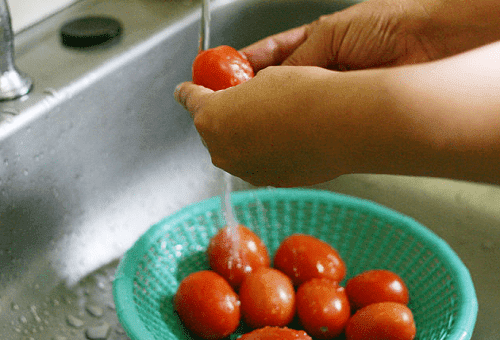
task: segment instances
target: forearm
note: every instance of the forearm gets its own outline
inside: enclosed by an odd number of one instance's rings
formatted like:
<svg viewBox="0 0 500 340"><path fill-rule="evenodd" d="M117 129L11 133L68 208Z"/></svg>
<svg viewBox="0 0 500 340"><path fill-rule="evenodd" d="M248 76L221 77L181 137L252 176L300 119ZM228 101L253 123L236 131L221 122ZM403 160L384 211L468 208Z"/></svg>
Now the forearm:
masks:
<svg viewBox="0 0 500 340"><path fill-rule="evenodd" d="M261 71L250 81L223 91L216 92L186 82L176 90L177 99L193 116L195 125L209 150L215 165L255 185L298 186L320 183L348 173L372 173L443 177L500 184L500 43L449 58L419 65L345 72L336 72L317 67L269 67Z"/></svg>
<svg viewBox="0 0 500 340"><path fill-rule="evenodd" d="M414 175L423 175L444 177L494 183L500 183L500 43L496 43L443 60L420 65L396 68L387 71L385 85L388 90L387 103L391 114L402 118L402 126L406 126L408 133L406 141L407 147L395 146L395 150L399 149L406 164L400 164L400 168L394 171Z"/></svg>

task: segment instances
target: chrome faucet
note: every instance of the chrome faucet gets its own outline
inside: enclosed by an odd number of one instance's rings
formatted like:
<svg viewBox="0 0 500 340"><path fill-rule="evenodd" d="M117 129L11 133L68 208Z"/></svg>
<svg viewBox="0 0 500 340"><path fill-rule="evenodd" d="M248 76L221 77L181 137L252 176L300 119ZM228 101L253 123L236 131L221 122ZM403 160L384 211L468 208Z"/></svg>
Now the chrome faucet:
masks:
<svg viewBox="0 0 500 340"><path fill-rule="evenodd" d="M28 93L32 86L32 82L30 78L19 71L17 69L14 62L14 36L11 23L11 19L8 5L6 0L0 0L0 100L11 100L22 96Z"/></svg>

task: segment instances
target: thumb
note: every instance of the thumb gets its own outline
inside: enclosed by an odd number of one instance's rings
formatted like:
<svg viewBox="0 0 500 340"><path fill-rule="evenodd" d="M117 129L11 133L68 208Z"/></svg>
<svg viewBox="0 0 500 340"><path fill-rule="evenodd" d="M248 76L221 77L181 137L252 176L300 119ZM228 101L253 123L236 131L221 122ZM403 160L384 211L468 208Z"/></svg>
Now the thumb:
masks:
<svg viewBox="0 0 500 340"><path fill-rule="evenodd" d="M322 19L320 19L308 25L306 30L307 38L292 54L285 59L282 65L293 66L316 66L326 68L332 63L333 55L333 50L332 46L333 38L333 27L331 27Z"/></svg>
<svg viewBox="0 0 500 340"><path fill-rule="evenodd" d="M215 92L212 90L195 84L191 82L185 82L180 84L176 87L174 92L174 96L177 102L181 104L186 110L190 112L191 116L194 118L210 95L211 95Z"/></svg>

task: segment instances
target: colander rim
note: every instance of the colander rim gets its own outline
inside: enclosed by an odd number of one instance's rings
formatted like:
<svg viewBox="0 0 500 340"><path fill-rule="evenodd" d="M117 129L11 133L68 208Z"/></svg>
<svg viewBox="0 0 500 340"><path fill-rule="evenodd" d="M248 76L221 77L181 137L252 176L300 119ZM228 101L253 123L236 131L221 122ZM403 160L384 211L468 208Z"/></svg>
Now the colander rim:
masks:
<svg viewBox="0 0 500 340"><path fill-rule="evenodd" d="M462 298L452 332L448 334L447 340L470 340L477 319L478 304L473 282L468 269L453 249L442 239L432 231L414 219L395 210L369 200L325 190L298 188L274 188L272 189L258 189L235 192L231 193L231 201L234 207L246 201L258 199L262 201L284 198L288 200L308 201L317 200L341 202L342 206L361 208L371 211L405 228L410 228L430 245L434 245L433 249L438 256L445 261L447 268L456 278L457 290L461 292ZM177 221L182 221L191 216L196 216L204 212L220 208L221 204L221 196L215 196L208 199L191 204L164 218L152 226L126 251L117 268L113 284L113 294L118 318L127 335L133 340L145 339L145 334L150 334L149 330L138 319L132 291L136 269L144 254L144 250L150 248L149 244L165 232L166 226L175 225Z"/></svg>

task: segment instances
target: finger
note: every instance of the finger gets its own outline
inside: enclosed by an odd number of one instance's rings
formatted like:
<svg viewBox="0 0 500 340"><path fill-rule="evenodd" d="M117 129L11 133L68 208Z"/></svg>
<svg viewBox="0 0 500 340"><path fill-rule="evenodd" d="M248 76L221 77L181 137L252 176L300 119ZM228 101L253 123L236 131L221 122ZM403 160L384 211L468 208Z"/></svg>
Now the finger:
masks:
<svg viewBox="0 0 500 340"><path fill-rule="evenodd" d="M177 102L179 102L185 109L189 111L193 119L199 111L203 104L214 91L209 89L202 86L196 85L191 82L184 82L177 86L174 92L174 96Z"/></svg>
<svg viewBox="0 0 500 340"><path fill-rule="evenodd" d="M307 39L307 24L293 29L270 36L240 50L245 54L256 72L268 66L280 65L289 55Z"/></svg>
<svg viewBox="0 0 500 340"><path fill-rule="evenodd" d="M297 47L282 63L282 65L293 66L309 66L328 67L332 60L331 46L332 42L333 28L329 29L325 29L325 23L320 24L318 20L308 26L307 38L304 43Z"/></svg>

